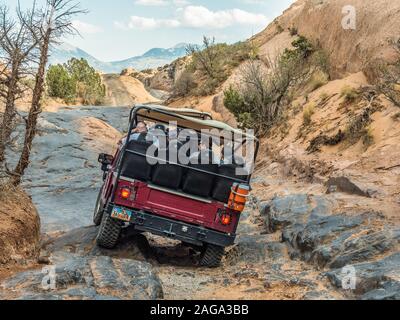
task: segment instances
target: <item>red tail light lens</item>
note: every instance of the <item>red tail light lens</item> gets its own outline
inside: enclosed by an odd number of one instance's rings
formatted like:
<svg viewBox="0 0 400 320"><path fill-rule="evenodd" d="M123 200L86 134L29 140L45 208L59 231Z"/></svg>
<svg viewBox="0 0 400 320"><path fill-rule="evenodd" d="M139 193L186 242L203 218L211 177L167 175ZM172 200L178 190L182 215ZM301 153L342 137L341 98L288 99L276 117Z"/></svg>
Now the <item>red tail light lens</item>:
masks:
<svg viewBox="0 0 400 320"><path fill-rule="evenodd" d="M130 199L131 195L132 194L131 189L127 188L122 188L120 192L120 195L122 199L126 200Z"/></svg>
<svg viewBox="0 0 400 320"><path fill-rule="evenodd" d="M231 224L232 222L232 218L231 214L227 213L223 213L220 220L222 225L227 226Z"/></svg>

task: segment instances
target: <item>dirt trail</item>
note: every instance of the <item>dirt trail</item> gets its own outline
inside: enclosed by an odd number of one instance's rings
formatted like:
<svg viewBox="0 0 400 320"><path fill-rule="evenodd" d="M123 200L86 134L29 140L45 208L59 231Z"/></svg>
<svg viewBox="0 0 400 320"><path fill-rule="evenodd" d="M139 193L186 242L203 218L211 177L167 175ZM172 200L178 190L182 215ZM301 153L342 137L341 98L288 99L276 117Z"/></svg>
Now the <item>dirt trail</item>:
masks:
<svg viewBox="0 0 400 320"><path fill-rule="evenodd" d="M122 76L115 74L107 74L103 76L103 80L106 87L107 94L106 99L104 104L110 106L131 106L138 102L142 103L155 102L159 100L154 97L145 89L143 84L138 80L132 77L128 76Z"/></svg>

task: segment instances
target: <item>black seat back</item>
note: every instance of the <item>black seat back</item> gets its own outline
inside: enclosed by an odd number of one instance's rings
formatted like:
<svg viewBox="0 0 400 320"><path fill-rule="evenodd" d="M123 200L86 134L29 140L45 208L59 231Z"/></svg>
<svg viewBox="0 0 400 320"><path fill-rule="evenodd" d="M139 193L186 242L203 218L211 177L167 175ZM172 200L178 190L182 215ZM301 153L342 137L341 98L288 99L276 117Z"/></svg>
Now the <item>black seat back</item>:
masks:
<svg viewBox="0 0 400 320"><path fill-rule="evenodd" d="M228 203L230 194L231 194L233 183L241 181L248 181L248 175L238 175L237 169L241 168L243 169L245 165L245 160L240 157L231 157L233 158L226 159L226 163L221 164L218 169L218 174L222 176L228 177L234 179L228 179L219 177L216 179L212 196L216 200L224 203Z"/></svg>
<svg viewBox="0 0 400 320"><path fill-rule="evenodd" d="M157 185L176 190L180 188L184 171L184 169L176 164L172 163L173 164L163 163L158 163L154 168L152 178L152 182ZM177 161L178 157L178 151L180 146L179 142L175 144L171 144L169 149L167 151L167 156L166 161L170 161L172 162ZM170 155L172 156L170 159Z"/></svg>
<svg viewBox="0 0 400 320"><path fill-rule="evenodd" d="M151 178L152 166L147 162L146 155L148 148L153 144L146 141L146 139L141 137L139 140L134 140L129 142L125 156L122 163L122 169L121 174L122 176L143 181L149 181ZM133 151L141 154L142 155L130 153L129 151Z"/></svg>
<svg viewBox="0 0 400 320"><path fill-rule="evenodd" d="M247 181L248 176L244 175L238 175L236 170L241 167L244 167L237 164L223 164L219 166L218 174L235 179L230 179L219 177L216 179L215 184L212 195L213 199L224 203L228 203L231 192L232 187L235 182L240 182L238 180Z"/></svg>
<svg viewBox="0 0 400 320"><path fill-rule="evenodd" d="M206 172L199 172L194 170L188 169L184 180L183 187L184 192L198 196L207 198L211 195L215 178L215 176L211 174L207 174L207 172L212 173L218 173L218 165L212 163L213 156L211 151L209 151L208 163L201 163L202 154L196 155L198 164L190 164L189 166L194 169L205 171Z"/></svg>

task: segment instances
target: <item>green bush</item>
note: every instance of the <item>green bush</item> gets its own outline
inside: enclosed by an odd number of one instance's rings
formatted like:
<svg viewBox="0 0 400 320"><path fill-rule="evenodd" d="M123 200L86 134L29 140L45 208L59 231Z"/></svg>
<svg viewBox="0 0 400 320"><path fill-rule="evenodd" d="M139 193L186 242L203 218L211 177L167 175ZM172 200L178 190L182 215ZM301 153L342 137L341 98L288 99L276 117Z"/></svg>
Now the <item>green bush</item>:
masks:
<svg viewBox="0 0 400 320"><path fill-rule="evenodd" d="M92 67L88 63L85 59L77 59L73 58L63 65L55 65L50 67L47 73L46 80L49 96L63 99L66 103L75 103L77 99L80 99L84 105L97 105L102 103L106 93L106 90L99 73Z"/></svg>
<svg viewBox="0 0 400 320"><path fill-rule="evenodd" d="M63 99L66 103L74 103L76 96L76 83L67 70L61 65L53 65L55 66L50 66L48 70L46 79L48 94L50 97Z"/></svg>

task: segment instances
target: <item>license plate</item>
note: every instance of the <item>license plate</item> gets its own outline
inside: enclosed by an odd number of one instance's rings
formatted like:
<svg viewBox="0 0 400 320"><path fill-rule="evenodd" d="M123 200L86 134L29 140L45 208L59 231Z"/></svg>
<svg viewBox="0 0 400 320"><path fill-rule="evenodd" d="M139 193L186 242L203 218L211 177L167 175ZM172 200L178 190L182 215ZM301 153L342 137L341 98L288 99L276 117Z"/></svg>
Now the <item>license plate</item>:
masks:
<svg viewBox="0 0 400 320"><path fill-rule="evenodd" d="M120 208L114 208L112 212L111 217L116 219L124 221L129 222L131 221L132 213L131 211Z"/></svg>

